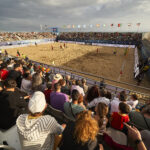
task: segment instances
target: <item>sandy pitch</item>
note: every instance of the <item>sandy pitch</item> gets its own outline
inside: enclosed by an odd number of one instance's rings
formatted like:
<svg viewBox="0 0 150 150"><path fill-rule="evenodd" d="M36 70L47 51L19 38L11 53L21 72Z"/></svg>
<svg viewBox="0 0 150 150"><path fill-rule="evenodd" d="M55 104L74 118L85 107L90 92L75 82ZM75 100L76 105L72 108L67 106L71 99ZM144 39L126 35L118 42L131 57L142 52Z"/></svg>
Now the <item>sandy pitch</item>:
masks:
<svg viewBox="0 0 150 150"><path fill-rule="evenodd" d="M134 49L130 49L128 55L129 56L124 56L124 52L125 48L116 48L117 50L117 56L113 55L114 48L112 47L105 47L95 46L85 45L71 44L67 44L67 48L60 49L60 45L65 45L62 43L54 43L50 44L47 44L35 46L31 46L18 48L8 49L8 53L12 55L16 56L17 50L22 54L28 55L29 59L48 64L52 65L53 60L56 66L63 66L71 68L75 70L83 71L84 72L88 72L96 75L105 77L114 80L118 81L120 77L120 81L126 82L132 84L136 84L135 80L133 79L134 57ZM149 84L147 82L143 82L141 86L147 86L147 88ZM123 68L123 74L119 77L120 73L122 66ZM97 53L97 48L100 48L99 53ZM54 49L52 51L52 45ZM124 63L124 68L123 66Z"/></svg>

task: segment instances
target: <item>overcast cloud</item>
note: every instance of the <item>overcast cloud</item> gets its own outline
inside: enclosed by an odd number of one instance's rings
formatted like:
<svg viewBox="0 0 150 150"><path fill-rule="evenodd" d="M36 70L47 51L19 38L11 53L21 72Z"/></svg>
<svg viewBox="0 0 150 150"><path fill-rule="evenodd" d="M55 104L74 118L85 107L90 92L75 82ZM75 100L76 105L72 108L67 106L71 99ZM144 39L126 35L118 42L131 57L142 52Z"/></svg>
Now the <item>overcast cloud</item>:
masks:
<svg viewBox="0 0 150 150"><path fill-rule="evenodd" d="M40 25L48 25L48 27L54 27L56 26L61 27L64 25L72 24L76 25L80 24L81 25L87 24L85 25L94 24L92 25L101 24L100 28L97 29L96 27L91 29L84 29L93 31L96 28L97 32L98 31L150 31L150 0L0 0L0 31L40 31ZM116 24L121 23L124 25L119 29ZM140 21L141 25L139 28L135 25ZM111 29L110 25L112 23L116 26ZM132 27L128 27L128 23L132 23ZM106 27L102 27L102 24L106 24Z"/></svg>

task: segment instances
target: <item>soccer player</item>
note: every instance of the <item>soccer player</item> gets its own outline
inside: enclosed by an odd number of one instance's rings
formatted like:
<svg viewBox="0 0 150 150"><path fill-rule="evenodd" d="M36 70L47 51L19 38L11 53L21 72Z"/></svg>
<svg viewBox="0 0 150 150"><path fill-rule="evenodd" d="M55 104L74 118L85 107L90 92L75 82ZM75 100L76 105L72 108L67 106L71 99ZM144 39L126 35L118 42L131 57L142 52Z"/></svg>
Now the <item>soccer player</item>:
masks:
<svg viewBox="0 0 150 150"><path fill-rule="evenodd" d="M18 49L17 52L17 56L20 57L20 54Z"/></svg>
<svg viewBox="0 0 150 150"><path fill-rule="evenodd" d="M116 47L113 52L114 55L118 54L117 53Z"/></svg>

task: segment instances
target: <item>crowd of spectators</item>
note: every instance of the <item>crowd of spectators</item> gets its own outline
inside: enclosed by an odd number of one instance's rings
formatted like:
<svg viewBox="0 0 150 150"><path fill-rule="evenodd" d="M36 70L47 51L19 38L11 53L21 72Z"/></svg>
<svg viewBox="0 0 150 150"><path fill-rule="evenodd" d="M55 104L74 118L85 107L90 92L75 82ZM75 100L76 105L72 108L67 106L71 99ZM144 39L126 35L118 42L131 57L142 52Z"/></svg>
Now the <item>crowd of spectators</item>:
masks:
<svg viewBox="0 0 150 150"><path fill-rule="evenodd" d="M25 40L40 39L46 39L53 38L57 37L53 34L49 32L0 32L0 42L5 42L16 41Z"/></svg>
<svg viewBox="0 0 150 150"><path fill-rule="evenodd" d="M60 33L57 38L58 40L73 41L82 41L80 42L89 41L93 41L93 42L98 40L101 41L107 41L107 42L111 41L120 42L118 41L124 42L128 42L128 43L130 42L131 44L142 40L142 34L140 33L119 33L117 32L113 33L109 33L93 32L63 32L65 33Z"/></svg>
<svg viewBox="0 0 150 150"><path fill-rule="evenodd" d="M16 124L18 129L22 149L35 149L33 150L46 149L53 150L54 146L59 137L61 140L59 144L60 150L101 150L105 149L124 150L135 150L133 149L143 150L150 149L149 141L150 137L150 103L143 106L140 110L136 110L138 103L138 98L135 94L127 97L126 92L122 91L116 95L114 95L101 86L99 87L95 85L89 87L86 83L86 79L78 80L72 79L69 75L63 76L60 74L56 74L40 65L33 64L30 60L26 61L20 58L11 58L9 59L1 58L0 65L0 120L0 128L7 130L8 129ZM67 116L69 122L60 124L52 115L43 113L50 107L60 111ZM130 142L126 141L130 138Z"/></svg>

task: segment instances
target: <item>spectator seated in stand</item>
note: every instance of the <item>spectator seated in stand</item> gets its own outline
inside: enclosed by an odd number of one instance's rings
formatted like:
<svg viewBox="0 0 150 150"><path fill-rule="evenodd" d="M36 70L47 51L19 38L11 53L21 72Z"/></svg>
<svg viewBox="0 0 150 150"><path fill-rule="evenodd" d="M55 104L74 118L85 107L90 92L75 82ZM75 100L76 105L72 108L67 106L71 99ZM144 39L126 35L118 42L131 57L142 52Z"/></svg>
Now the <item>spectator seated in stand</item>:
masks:
<svg viewBox="0 0 150 150"><path fill-rule="evenodd" d="M28 106L29 112L30 110L29 114L23 114L19 116L16 122L20 139L20 144L21 142L22 149L31 150L36 149L34 150L41 149L46 149L53 150L54 143L54 139L56 134L61 134L63 130L62 126L58 124L56 120L52 117L49 115L43 115L43 113L47 106L44 94L42 92L38 91L37 91L32 96L29 102Z"/></svg>
<svg viewBox="0 0 150 150"><path fill-rule="evenodd" d="M61 92L66 94L69 95L70 95L70 90L66 84L66 81L64 79L60 79L59 82L61 86Z"/></svg>
<svg viewBox="0 0 150 150"><path fill-rule="evenodd" d="M110 119L111 127L115 129L123 131L125 133L127 132L123 130L126 130L124 128L124 124L122 123L126 122L125 123L129 122L129 118L128 113L129 115L130 110L129 106L125 103L121 102L120 104L119 102L119 112L113 112L113 113Z"/></svg>
<svg viewBox="0 0 150 150"><path fill-rule="evenodd" d="M17 82L11 79L6 79L4 83L4 89L0 94L0 117L1 119L0 124L0 128L4 129L8 129L14 125L15 123L17 118L20 114L28 112L27 107L27 103L25 99L26 94L23 94L17 90L15 90L17 84L15 83Z"/></svg>
<svg viewBox="0 0 150 150"><path fill-rule="evenodd" d="M63 93L61 93L61 87L59 83L55 83L54 86L54 90L50 95L50 102L52 107L56 109L60 110L64 112L64 103L69 101L69 99L67 95Z"/></svg>
<svg viewBox="0 0 150 150"><path fill-rule="evenodd" d="M101 89L100 92L100 97L96 98L92 101L89 103L88 104L88 108L92 108L96 106L99 102L106 103L104 104L109 105L110 101L110 100L105 97L105 93L104 90Z"/></svg>
<svg viewBox="0 0 150 150"><path fill-rule="evenodd" d="M80 94L77 90L73 90L71 95L72 101L73 102L65 102L64 105L64 111L65 113L70 119L75 120L77 114L85 110L83 107L78 104L78 99L80 98Z"/></svg>
<svg viewBox="0 0 150 150"><path fill-rule="evenodd" d="M44 92L46 100L47 103L50 104L50 95L52 91L52 86L51 82L48 82L46 86L47 86L47 87Z"/></svg>
<svg viewBox="0 0 150 150"><path fill-rule="evenodd" d="M86 84L86 79L82 78L81 82L82 80L82 87L84 91L85 95L86 94L88 90L88 86Z"/></svg>
<svg viewBox="0 0 150 150"><path fill-rule="evenodd" d="M97 137L96 137L99 131L99 129L97 121L93 118L92 119L92 115L91 111L83 111L77 115L76 120L75 122L70 122L65 129L63 133L62 141L62 145L60 146L60 150L102 150L103 148L103 146L99 144L98 145Z"/></svg>
<svg viewBox="0 0 150 150"><path fill-rule="evenodd" d="M2 63L0 67L0 80L2 80L2 81L6 79L8 75L9 71L7 69L7 63Z"/></svg>
<svg viewBox="0 0 150 150"><path fill-rule="evenodd" d="M137 108L136 107L137 104L138 106L138 99L136 94L132 94L130 99L131 100L127 101L127 105L128 103L132 108L133 109Z"/></svg>
<svg viewBox="0 0 150 150"><path fill-rule="evenodd" d="M85 95L83 88L82 89L81 85L82 87L81 82L80 80L76 80L76 81L75 85L72 85L71 89L71 93L74 89L78 90L81 95L82 93L82 96L86 96Z"/></svg>
<svg viewBox="0 0 150 150"><path fill-rule="evenodd" d="M134 125L134 126L140 130L150 130L150 104L146 104L148 105L144 107L141 112L131 111L129 114L130 119L130 123Z"/></svg>

